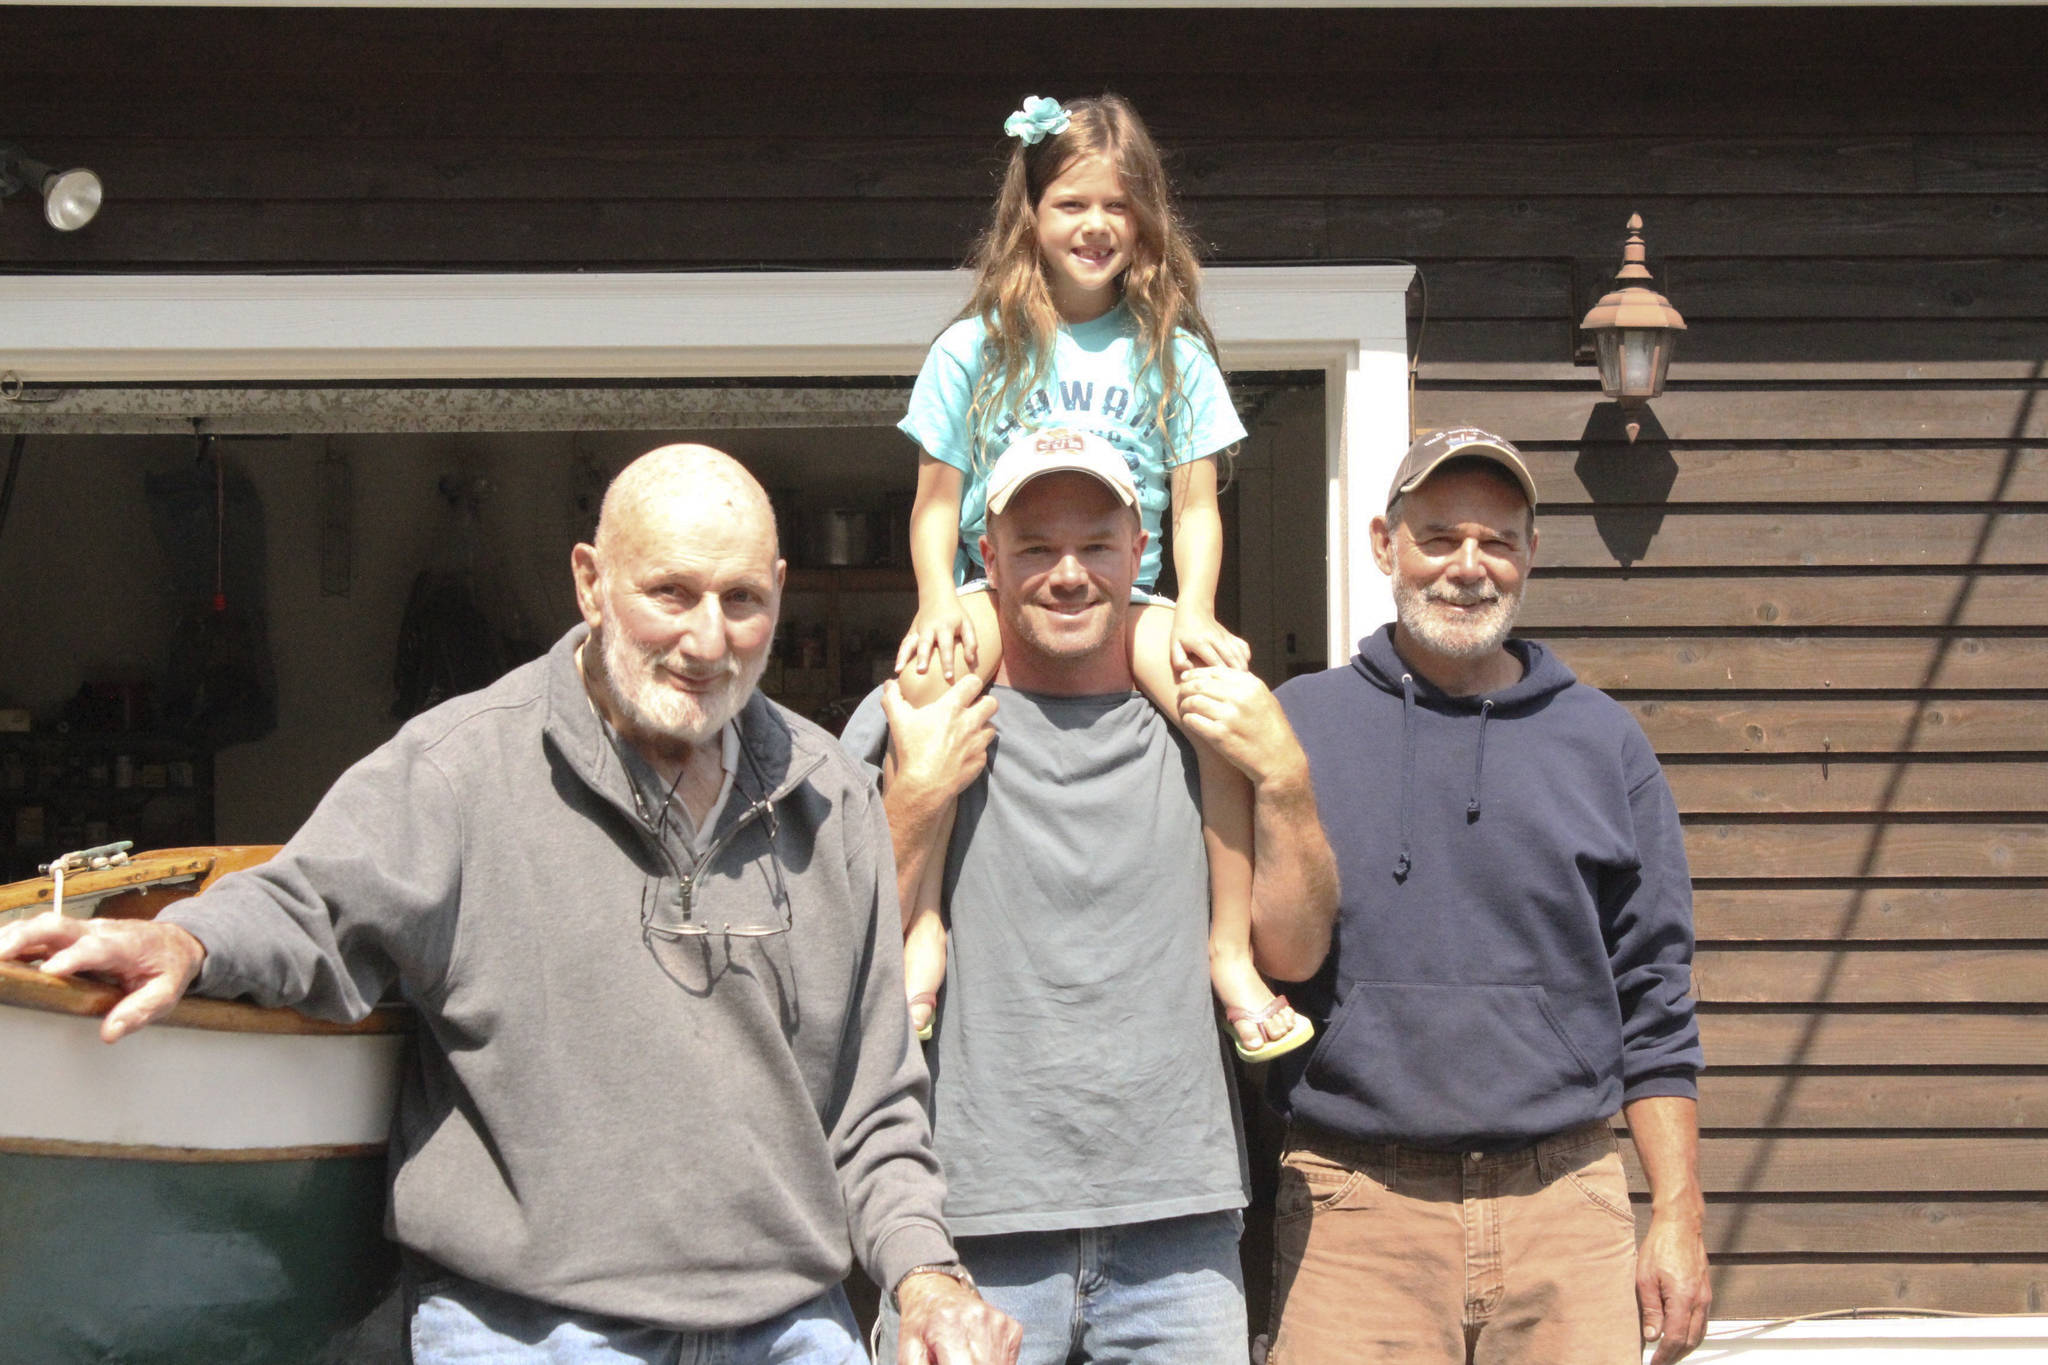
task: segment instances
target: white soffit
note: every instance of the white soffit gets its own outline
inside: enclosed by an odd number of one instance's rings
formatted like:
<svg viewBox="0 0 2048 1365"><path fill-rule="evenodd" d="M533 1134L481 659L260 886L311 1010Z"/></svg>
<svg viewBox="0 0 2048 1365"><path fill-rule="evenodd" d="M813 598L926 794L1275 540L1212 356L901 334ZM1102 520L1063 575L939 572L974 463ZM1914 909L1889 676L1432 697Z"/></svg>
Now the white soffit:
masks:
<svg viewBox="0 0 2048 1365"><path fill-rule="evenodd" d="M914 374L932 339L963 304L969 283L961 272L873 271L865 272L414 275L0 275L0 370L28 384L567 379ZM1405 292L1413 271L1404 266L1288 268L1218 267L1205 274L1205 298L1229 368L1325 368L1359 345L1405 350Z"/></svg>

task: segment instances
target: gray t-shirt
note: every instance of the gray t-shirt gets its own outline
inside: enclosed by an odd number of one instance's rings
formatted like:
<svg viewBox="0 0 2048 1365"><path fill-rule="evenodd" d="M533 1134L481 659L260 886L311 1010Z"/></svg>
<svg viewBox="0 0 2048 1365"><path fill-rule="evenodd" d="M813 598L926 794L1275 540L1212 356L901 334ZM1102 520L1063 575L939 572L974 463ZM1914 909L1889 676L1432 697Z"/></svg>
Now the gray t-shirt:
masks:
<svg viewBox="0 0 2048 1365"><path fill-rule="evenodd" d="M934 1140L949 1183L944 1212L957 1236L1096 1227L1239 1208L1247 1201L1247 1175L1236 1123L1234 1087L1212 1001L1207 964L1208 887L1194 758L1174 727L1139 693L1057 698L998 686L997 736L985 775L963 794L946 866L945 899L950 925L948 970L932 1054ZM850 720L843 742L855 755L877 763L887 734L877 700L871 696Z"/></svg>

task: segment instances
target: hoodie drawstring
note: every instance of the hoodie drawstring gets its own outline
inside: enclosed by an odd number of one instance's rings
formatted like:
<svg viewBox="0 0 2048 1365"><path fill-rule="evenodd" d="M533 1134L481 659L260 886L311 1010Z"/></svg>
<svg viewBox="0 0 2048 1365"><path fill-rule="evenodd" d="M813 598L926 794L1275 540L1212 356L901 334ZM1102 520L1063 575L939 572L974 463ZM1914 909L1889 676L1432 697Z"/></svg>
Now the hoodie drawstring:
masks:
<svg viewBox="0 0 2048 1365"><path fill-rule="evenodd" d="M1484 747L1487 721L1495 703L1490 699L1482 702L1479 715L1479 730L1476 757L1471 789L1466 810L1468 821L1476 820L1481 812L1480 792L1483 778Z"/></svg>
<svg viewBox="0 0 2048 1365"><path fill-rule="evenodd" d="M1403 718L1399 852L1393 870L1396 881L1405 881L1412 867L1412 820L1416 692L1412 674L1404 673L1401 678L1403 694ZM1495 703L1489 699L1482 701L1479 711L1479 725L1474 768L1466 810L1468 821L1476 820L1481 814L1481 792L1483 780L1486 727Z"/></svg>
<svg viewBox="0 0 2048 1365"><path fill-rule="evenodd" d="M1400 815L1400 851L1393 870L1396 881L1405 881L1411 866L1411 843L1415 690L1413 674L1403 672L1401 679L1404 694Z"/></svg>

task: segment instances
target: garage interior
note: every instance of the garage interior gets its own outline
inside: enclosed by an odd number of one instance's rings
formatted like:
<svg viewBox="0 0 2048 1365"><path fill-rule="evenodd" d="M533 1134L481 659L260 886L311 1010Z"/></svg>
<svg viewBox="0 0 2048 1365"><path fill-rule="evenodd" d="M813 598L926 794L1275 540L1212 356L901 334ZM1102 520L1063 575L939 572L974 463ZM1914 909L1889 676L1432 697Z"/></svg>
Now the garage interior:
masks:
<svg viewBox="0 0 2048 1365"><path fill-rule="evenodd" d="M568 551L591 532L605 484L633 456L668 441L707 441L741 458L775 497L791 574L766 689L833 728L889 662L916 606L905 541L917 460L898 431L906 380L775 385L280 387L211 390L83 388L45 394L39 411L10 404L9 493L0 522L0 577L10 597L0 636L0 796L8 878L26 876L54 853L114 838L143 845L283 842L340 772L438 697L543 649L576 619ZM1256 670L1271 682L1324 664L1325 498L1322 376L1265 373L1231 377L1250 436L1237 453L1225 494L1226 564L1218 615L1252 643Z"/></svg>

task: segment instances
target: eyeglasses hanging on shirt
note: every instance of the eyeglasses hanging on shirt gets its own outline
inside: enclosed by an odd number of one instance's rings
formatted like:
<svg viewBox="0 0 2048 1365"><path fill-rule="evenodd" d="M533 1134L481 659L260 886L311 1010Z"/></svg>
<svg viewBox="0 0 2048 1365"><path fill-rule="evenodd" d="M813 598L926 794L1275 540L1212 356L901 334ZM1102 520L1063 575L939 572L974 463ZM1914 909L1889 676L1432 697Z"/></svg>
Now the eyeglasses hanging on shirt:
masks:
<svg viewBox="0 0 2048 1365"><path fill-rule="evenodd" d="M642 909L642 938L652 950L654 938L672 941L717 937L764 938L786 932L793 926L792 908L779 858L779 826L773 806L766 796L756 799L694 858L686 871L677 862L670 843L670 814L675 806L682 773L669 783L652 817L626 748L608 723L604 728L626 772L638 812L676 876L676 892ZM767 822L771 915L740 922L700 919L698 913L699 879L715 865L721 853L757 819ZM768 786L743 736L737 747L761 790Z"/></svg>

